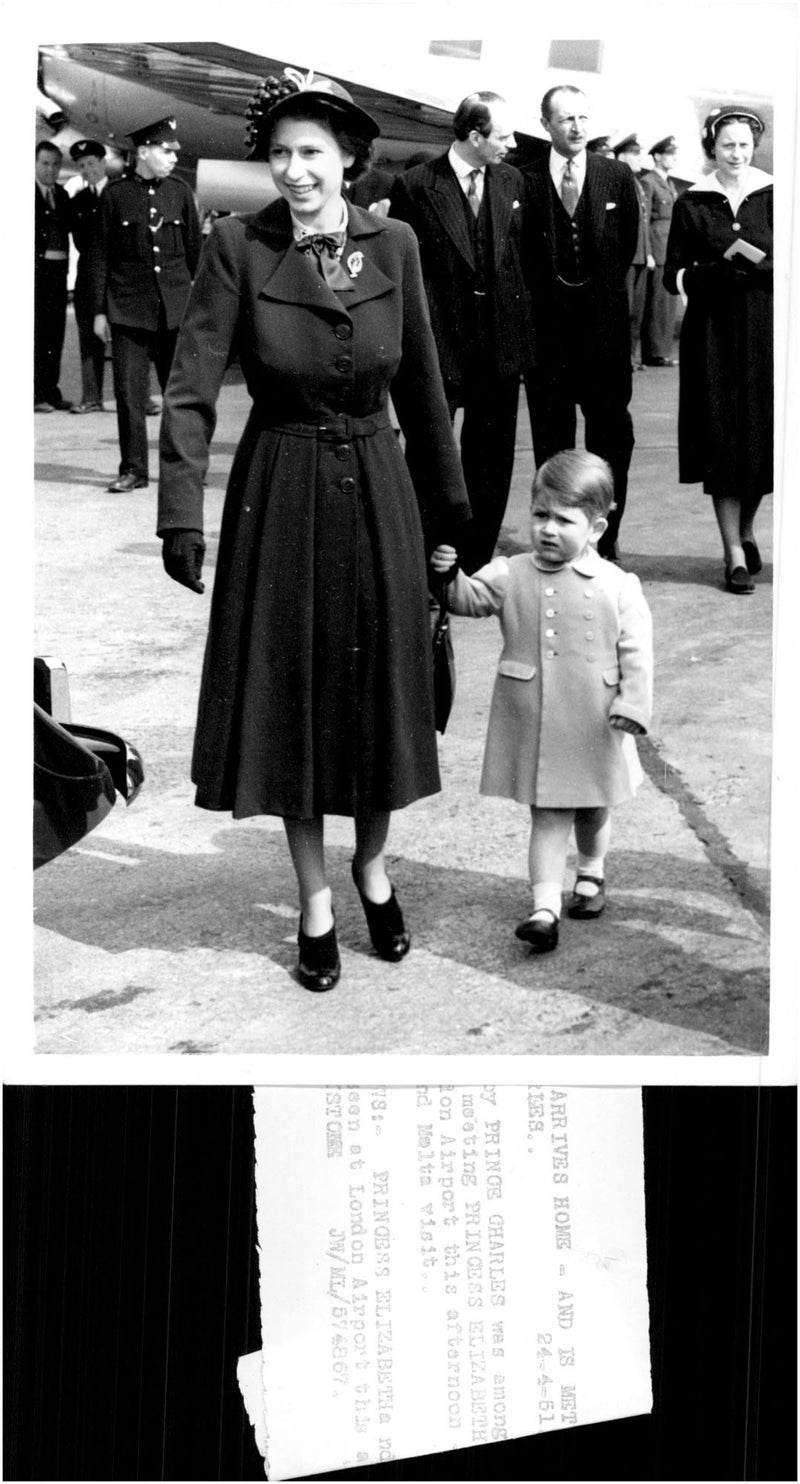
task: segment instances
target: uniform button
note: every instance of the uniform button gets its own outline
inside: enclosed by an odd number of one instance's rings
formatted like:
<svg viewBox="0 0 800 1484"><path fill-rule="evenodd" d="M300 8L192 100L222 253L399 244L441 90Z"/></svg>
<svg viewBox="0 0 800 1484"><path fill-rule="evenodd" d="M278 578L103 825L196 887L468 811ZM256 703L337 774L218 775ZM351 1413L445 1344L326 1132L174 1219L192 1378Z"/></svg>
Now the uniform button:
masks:
<svg viewBox="0 0 800 1484"><path fill-rule="evenodd" d="M556 631L552 628L548 628L545 632L545 637L551 638L555 636Z"/></svg>
<svg viewBox="0 0 800 1484"><path fill-rule="evenodd" d="M546 617L551 618L555 616L556 610L552 608L548 608L546 611Z"/></svg>
<svg viewBox="0 0 800 1484"><path fill-rule="evenodd" d="M153 251L154 253L158 253L161 251L160 250L159 246L155 245L153 247Z"/></svg>
<svg viewBox="0 0 800 1484"><path fill-rule="evenodd" d="M553 596L556 590L552 587L547 587L545 590L545 596Z"/></svg>
<svg viewBox="0 0 800 1484"><path fill-rule="evenodd" d="M354 478L350 477L345 477L340 482L340 489L344 494L349 494L354 492L356 488L356 482Z"/></svg>
<svg viewBox="0 0 800 1484"><path fill-rule="evenodd" d="M335 337L340 340L348 340L352 338L352 327L348 324L341 323L336 325L334 332Z"/></svg>
<svg viewBox="0 0 800 1484"><path fill-rule="evenodd" d="M149 214L152 215L156 215L156 208L152 206L149 210Z"/></svg>
<svg viewBox="0 0 800 1484"><path fill-rule="evenodd" d="M353 363L351 357L347 356L341 356L336 359L335 366L337 370L343 373L349 372L352 368Z"/></svg>
<svg viewBox="0 0 800 1484"><path fill-rule="evenodd" d="M336 447L334 451L336 458L340 461L347 461L352 453L351 446L347 444L341 444Z"/></svg>
<svg viewBox="0 0 800 1484"><path fill-rule="evenodd" d="M156 273L160 273L160 266L158 265L154 265L154 270L152 270Z"/></svg>

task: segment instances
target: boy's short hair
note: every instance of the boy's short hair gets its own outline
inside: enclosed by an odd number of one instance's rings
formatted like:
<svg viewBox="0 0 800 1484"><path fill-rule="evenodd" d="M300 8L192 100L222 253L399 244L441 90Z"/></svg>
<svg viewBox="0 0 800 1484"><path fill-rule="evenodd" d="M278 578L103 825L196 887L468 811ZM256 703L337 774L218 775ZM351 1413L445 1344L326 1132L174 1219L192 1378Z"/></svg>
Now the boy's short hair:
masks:
<svg viewBox="0 0 800 1484"><path fill-rule="evenodd" d="M567 450L555 454L539 467L535 475L532 488L532 501L536 501L548 493L564 506L581 508L589 519L606 516L614 503L614 484L612 470L606 461L595 454L581 450Z"/></svg>

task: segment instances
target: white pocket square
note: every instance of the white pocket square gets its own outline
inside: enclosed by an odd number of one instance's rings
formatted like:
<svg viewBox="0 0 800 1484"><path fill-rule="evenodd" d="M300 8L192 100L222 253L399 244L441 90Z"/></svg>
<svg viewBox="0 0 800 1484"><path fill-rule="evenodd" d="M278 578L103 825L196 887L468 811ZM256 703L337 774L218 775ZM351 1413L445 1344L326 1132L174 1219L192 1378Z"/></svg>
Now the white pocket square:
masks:
<svg viewBox="0 0 800 1484"><path fill-rule="evenodd" d="M605 207L606 211L610 211L616 209L617 203L613 202L607 202Z"/></svg>
<svg viewBox="0 0 800 1484"><path fill-rule="evenodd" d="M518 200L514 200L512 203L512 209L518 209L520 204Z"/></svg>

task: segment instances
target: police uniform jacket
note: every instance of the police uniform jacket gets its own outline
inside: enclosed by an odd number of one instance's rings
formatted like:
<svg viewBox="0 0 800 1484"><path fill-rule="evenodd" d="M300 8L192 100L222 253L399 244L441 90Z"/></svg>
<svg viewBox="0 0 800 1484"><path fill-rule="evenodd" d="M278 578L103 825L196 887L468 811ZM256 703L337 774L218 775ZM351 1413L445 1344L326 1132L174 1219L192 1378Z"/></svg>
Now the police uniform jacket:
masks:
<svg viewBox="0 0 800 1484"><path fill-rule="evenodd" d="M408 222L418 237L424 282L444 382L459 386L479 347L483 369L504 377L529 371L534 357L529 297L524 275L522 249L522 214L523 180L517 169L503 162L485 167L483 204L487 211L487 251L485 264L478 262L464 192L446 154L397 176L390 195L390 216Z"/></svg>
<svg viewBox="0 0 800 1484"><path fill-rule="evenodd" d="M35 260L37 265L44 262L46 251L55 245L65 252L69 249L70 214L70 202L68 194L59 184L54 185L55 207L50 209L37 183L35 187Z"/></svg>
<svg viewBox="0 0 800 1484"><path fill-rule="evenodd" d="M70 226L73 242L79 255L74 293L76 302L80 301L87 305L88 312L92 310L91 289L91 251L98 233L103 194L109 187L108 182L99 195L87 186L72 197L70 204Z"/></svg>
<svg viewBox="0 0 800 1484"><path fill-rule="evenodd" d="M448 604L454 613L477 617L497 614L504 638L492 697L480 791L484 794L511 798L523 804L557 808L611 806L631 797L642 777L633 736L609 726L610 716L625 717L648 729L652 702L652 623L639 578L602 559L592 547L584 555L554 572L538 569L531 554L496 558L469 578L460 570L449 589Z"/></svg>
<svg viewBox="0 0 800 1484"><path fill-rule="evenodd" d="M657 266L662 266L666 263L667 244L674 205L678 193L670 179L665 180L656 170L643 172L639 178L645 196L650 235L651 251Z"/></svg>
<svg viewBox="0 0 800 1484"><path fill-rule="evenodd" d="M188 186L180 179L149 180L134 173L109 184L102 194L97 237L89 252L93 314L106 313L110 323L153 331L157 328L162 304L168 329L178 327L187 303L200 252L201 234L193 196Z"/></svg>

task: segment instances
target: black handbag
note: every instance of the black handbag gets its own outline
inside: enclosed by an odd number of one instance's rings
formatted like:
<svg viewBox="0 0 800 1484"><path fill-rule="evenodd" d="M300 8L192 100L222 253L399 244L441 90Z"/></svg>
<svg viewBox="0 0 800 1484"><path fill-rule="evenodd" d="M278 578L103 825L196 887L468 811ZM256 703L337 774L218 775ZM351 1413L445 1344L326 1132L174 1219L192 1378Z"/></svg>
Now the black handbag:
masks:
<svg viewBox="0 0 800 1484"><path fill-rule="evenodd" d="M447 606L447 584L442 582L439 600L439 609L432 633L432 649L435 728L437 732L444 734L454 700L456 684L456 674L449 613Z"/></svg>

